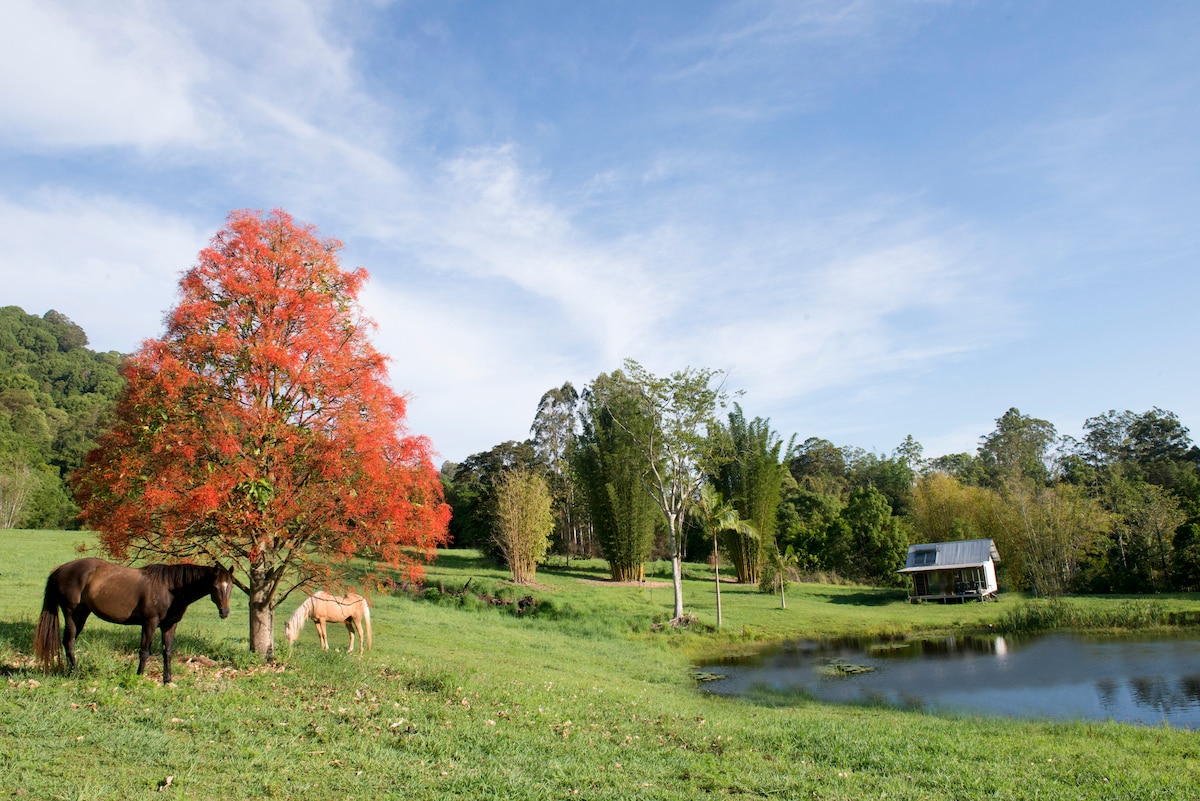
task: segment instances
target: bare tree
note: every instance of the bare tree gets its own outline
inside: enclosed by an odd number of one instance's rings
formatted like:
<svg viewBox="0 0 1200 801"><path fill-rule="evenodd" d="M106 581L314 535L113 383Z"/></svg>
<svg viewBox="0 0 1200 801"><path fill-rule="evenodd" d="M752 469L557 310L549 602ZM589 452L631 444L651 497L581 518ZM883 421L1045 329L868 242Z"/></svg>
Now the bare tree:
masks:
<svg viewBox="0 0 1200 801"><path fill-rule="evenodd" d="M28 464L14 460L0 467L0 528L14 528L21 522L25 515L26 508L32 494L38 484L38 477Z"/></svg>

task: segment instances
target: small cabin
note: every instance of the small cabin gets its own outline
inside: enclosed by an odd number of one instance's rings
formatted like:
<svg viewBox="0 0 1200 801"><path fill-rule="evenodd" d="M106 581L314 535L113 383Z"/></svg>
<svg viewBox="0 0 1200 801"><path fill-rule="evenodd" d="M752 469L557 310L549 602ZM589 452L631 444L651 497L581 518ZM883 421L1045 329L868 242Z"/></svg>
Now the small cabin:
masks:
<svg viewBox="0 0 1200 801"><path fill-rule="evenodd" d="M926 601L961 602L970 600L983 601L995 597L998 590L995 564L1001 560L992 539L971 540L913 545L909 547L905 567L897 572L911 576L912 580L909 601L914 603Z"/></svg>

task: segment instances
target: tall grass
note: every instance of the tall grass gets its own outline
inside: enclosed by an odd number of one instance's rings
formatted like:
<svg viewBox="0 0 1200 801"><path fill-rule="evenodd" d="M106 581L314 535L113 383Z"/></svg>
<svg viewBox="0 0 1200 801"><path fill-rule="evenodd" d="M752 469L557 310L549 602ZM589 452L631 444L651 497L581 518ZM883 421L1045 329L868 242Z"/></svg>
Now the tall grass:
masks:
<svg viewBox="0 0 1200 801"><path fill-rule="evenodd" d="M1034 633L1064 629L1083 631L1136 631L1177 626L1195 626L1200 623L1200 610L1178 608L1178 602L1172 605L1163 600L1122 598L1104 599L1090 598L1082 599L1053 598L1032 600L1007 610L1000 618L998 628L1005 633Z"/></svg>

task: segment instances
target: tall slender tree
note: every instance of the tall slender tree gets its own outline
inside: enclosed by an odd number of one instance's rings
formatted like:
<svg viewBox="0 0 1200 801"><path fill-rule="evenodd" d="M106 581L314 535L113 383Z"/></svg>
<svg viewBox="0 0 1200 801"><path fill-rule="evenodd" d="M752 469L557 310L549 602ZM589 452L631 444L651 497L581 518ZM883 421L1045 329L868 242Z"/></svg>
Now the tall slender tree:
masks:
<svg viewBox="0 0 1200 801"><path fill-rule="evenodd" d="M672 564L673 622L681 623L685 618L682 581L682 553L684 517L706 479L706 474L716 470L720 454L709 431L717 421L718 409L724 406L728 396L723 387L723 372L704 368L687 368L665 377L656 377L633 359L625 359L625 373L633 389L634 411L616 407L612 409L614 421L628 431L641 458L645 486L665 516L668 530L668 550Z"/></svg>
<svg viewBox="0 0 1200 801"><path fill-rule="evenodd" d="M180 282L178 305L168 312L165 336L147 341L125 366L126 387L117 407L115 426L89 455L75 482L79 503L108 553L121 559L136 555L232 562L238 586L249 596L250 649L270 658L273 652L273 611L293 588L327 581L341 559L363 554L416 574L446 536L448 513L426 439L404 431L405 399L389 387L385 359L367 340L372 325L360 315L356 299L367 276L364 270L343 271L336 256L342 245L279 210L266 215L252 211L235 211Z"/></svg>
<svg viewBox="0 0 1200 801"><path fill-rule="evenodd" d="M589 550L584 522L581 518L575 478L572 468L571 454L575 447L579 432L579 394L568 380L562 386L546 391L540 400L531 431L538 456L545 466L547 483L553 499L556 532L563 551L569 559L571 555L585 553Z"/></svg>

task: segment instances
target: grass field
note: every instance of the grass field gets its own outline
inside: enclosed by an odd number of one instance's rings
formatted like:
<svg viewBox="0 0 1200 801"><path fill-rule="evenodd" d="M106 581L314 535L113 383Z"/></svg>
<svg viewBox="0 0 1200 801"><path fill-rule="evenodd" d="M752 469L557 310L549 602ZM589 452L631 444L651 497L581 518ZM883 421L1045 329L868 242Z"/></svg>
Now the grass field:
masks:
<svg viewBox="0 0 1200 801"><path fill-rule="evenodd" d="M706 799L723 797L805 799L1195 799L1200 797L1200 741L1197 733L1105 723L1042 723L825 704L766 695L747 702L700 693L689 669L702 659L793 636L983 630L1022 606L1022 599L1007 595L997 604L909 606L901 593L858 587L793 585L784 611L778 599L729 584L722 587L725 630L716 633L711 575L703 565L687 565L686 607L699 621L692 632L657 627L672 607L670 586L612 586L598 562L543 567L534 590L513 587L471 551L446 551L430 569L423 593L372 596L375 648L362 659L320 650L310 625L290 654L284 642L273 665L248 655L245 598L235 591L232 616L223 622L207 599L195 604L179 626L174 687L160 685L161 658L154 656L147 677L135 676L138 630L91 620L79 643L80 673L44 676L31 665L31 638L46 576L55 565L74 557L83 534L0 530L0 798L65 799L199 798L374 799ZM1200 610L1200 597L1175 596L1155 602L1183 613ZM504 603L531 594L538 604L521 617ZM1086 598L1083 606L1100 611L1125 601ZM292 598L275 616L280 642L283 620L301 598ZM330 628L331 645L344 650L346 632Z"/></svg>

